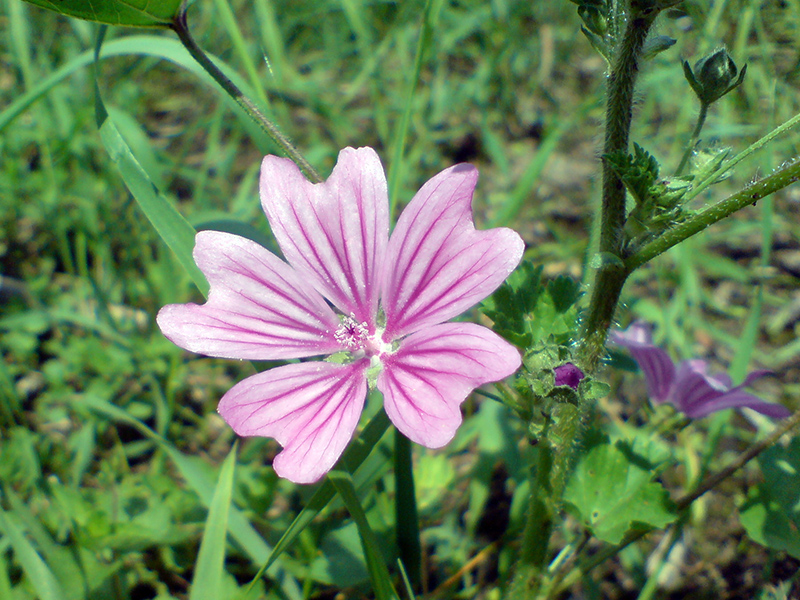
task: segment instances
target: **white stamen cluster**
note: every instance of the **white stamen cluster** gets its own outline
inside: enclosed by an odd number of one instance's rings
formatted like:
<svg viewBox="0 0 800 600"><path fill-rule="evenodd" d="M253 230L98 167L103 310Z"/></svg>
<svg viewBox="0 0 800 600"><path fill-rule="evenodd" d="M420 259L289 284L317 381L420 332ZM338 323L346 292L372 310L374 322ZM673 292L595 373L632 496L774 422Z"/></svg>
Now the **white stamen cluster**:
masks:
<svg viewBox="0 0 800 600"><path fill-rule="evenodd" d="M363 349L369 334L368 325L365 321L360 323L355 320L355 316L351 313L349 317L344 316L340 317L342 323L334 334L334 338L343 345L353 350Z"/></svg>

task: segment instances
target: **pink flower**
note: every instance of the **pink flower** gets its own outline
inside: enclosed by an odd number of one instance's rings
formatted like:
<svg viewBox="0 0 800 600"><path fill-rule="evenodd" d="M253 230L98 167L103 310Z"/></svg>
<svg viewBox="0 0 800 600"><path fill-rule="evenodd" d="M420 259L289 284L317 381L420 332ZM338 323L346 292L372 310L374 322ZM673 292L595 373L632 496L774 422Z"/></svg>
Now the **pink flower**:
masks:
<svg viewBox="0 0 800 600"><path fill-rule="evenodd" d="M345 148L327 182L312 185L290 160L269 155L263 160L260 183L262 205L286 262L249 239L221 232L204 231L197 234L194 259L211 284L207 303L164 306L156 317L163 334L181 348L207 355L234 359L279 360L346 353L346 360L291 363L249 377L226 392L217 410L239 435L273 437L284 447L273 463L279 475L300 484L318 481L337 461L356 429L370 382L383 393L385 410L395 426L411 440L434 449L451 441L461 421L460 405L475 387L510 376L522 363L517 350L487 328L471 323L444 323L491 294L515 268L524 252L521 237L508 228L475 231L470 206L478 175L475 168L464 163L444 170L424 185L404 211L389 238L389 209L386 180L378 155L370 148Z"/></svg>
<svg viewBox="0 0 800 600"><path fill-rule="evenodd" d="M696 359L683 361L676 367L666 351L652 344L651 327L643 322L634 322L625 331L611 332L609 337L611 342L627 348L643 372L651 400L657 404L667 402L691 418L700 418L714 412L730 408L746 407L773 418L785 418L792 413L782 405L768 403L742 389L771 372L762 370L751 372L741 385L733 387L730 377L724 373L709 375L707 361Z"/></svg>

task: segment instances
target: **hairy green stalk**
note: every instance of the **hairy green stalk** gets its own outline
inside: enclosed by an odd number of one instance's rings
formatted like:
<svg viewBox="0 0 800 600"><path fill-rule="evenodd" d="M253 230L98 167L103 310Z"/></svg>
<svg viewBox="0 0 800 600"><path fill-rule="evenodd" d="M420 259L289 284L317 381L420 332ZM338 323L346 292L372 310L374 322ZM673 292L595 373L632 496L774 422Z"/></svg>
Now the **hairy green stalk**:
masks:
<svg viewBox="0 0 800 600"><path fill-rule="evenodd" d="M608 162L604 158L599 253L607 258L599 268L584 323L582 342L582 366L590 372L594 371L603 352L605 341L627 274L623 269L622 254L623 238L626 215L626 187ZM627 152L631 125L634 88L639 72L639 64L644 43L656 17L663 7L657 2L645 0L631 0L628 19L613 68L608 78L608 90L604 152L605 156L619 152Z"/></svg>
<svg viewBox="0 0 800 600"><path fill-rule="evenodd" d="M267 118L259 109L210 59L195 41L189 31L186 19L186 11L184 8L171 25L171 29L175 32L183 45L192 56L203 68L245 111L271 138L291 160L295 162L308 179L316 183L321 182L322 178L274 123Z"/></svg>
<svg viewBox="0 0 800 600"><path fill-rule="evenodd" d="M800 158L759 181L751 184L745 188L668 230L662 235L645 245L633 255L625 259L623 272L627 274L676 245L735 212L779 190L800 180Z"/></svg>

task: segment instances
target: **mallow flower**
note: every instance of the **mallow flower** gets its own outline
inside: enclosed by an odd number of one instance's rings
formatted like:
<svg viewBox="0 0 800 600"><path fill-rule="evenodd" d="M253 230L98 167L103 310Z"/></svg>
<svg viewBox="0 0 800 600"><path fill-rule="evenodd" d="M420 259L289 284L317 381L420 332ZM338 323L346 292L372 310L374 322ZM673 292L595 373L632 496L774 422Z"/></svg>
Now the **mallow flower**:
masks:
<svg viewBox="0 0 800 600"><path fill-rule="evenodd" d="M382 392L385 411L395 426L412 441L433 449L450 442L461 421L460 405L475 387L507 377L520 368L520 352L486 327L466 322L445 323L491 294L519 264L525 246L519 235L510 229L475 230L470 206L478 175L476 168L463 163L444 170L426 183L403 211L390 237L387 185L381 162L372 148L343 149L329 179L312 185L290 160L269 155L263 160L260 179L261 202L285 261L252 240L222 232L198 232L193 257L211 285L206 304L165 305L156 319L164 335L183 349L215 357L275 361L334 355L331 359L289 363L248 377L229 390L220 401L218 411L239 435L273 437L284 447L272 464L279 475L298 483L313 483L333 467L356 430L370 384Z"/></svg>
<svg viewBox="0 0 800 600"><path fill-rule="evenodd" d="M609 339L612 343L627 348L643 372L650 397L655 404L667 402L690 418L700 418L724 409L746 407L772 418L785 418L792 413L784 406L767 402L743 389L758 379L770 374L769 370L759 370L749 373L741 385L733 386L730 378L726 373L710 374L708 362L700 359L684 360L676 366L665 350L652 344L651 326L642 322L634 322L626 330L610 332Z"/></svg>

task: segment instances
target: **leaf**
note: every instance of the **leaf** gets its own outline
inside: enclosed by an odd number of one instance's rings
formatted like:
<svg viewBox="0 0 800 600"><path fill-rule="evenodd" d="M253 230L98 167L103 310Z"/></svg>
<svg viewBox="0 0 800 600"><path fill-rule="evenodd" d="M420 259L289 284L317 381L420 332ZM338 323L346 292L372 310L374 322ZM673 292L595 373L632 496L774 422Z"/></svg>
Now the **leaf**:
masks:
<svg viewBox="0 0 800 600"><path fill-rule="evenodd" d="M229 510L231 506L234 475L236 460L236 443L228 455L222 466L212 500L210 504L206 524L197 559L190 593L189 600L216 600L222 597L225 555Z"/></svg>
<svg viewBox="0 0 800 600"><path fill-rule="evenodd" d="M30 581L32 586L40 600L65 600L66 596L55 576L23 534L10 515L0 508L0 529L9 542L17 560Z"/></svg>
<svg viewBox="0 0 800 600"><path fill-rule="evenodd" d="M96 103L97 123L103 143L112 160L117 166L127 187L164 242L175 254L178 260L204 295L208 294L209 286L204 276L195 263L192 254L194 244L195 230L168 200L158 190L148 174L136 159L127 143L108 114L102 101L98 88L96 88Z"/></svg>
<svg viewBox="0 0 800 600"><path fill-rule="evenodd" d="M156 441L174 463L187 483L198 495L203 504L209 508L212 501L213 480L209 476L205 463L197 457L185 455L143 423L116 406L96 396L84 395L81 400L86 406L116 421L131 425L147 437ZM268 559L273 551L263 538L252 526L241 511L232 505L229 516L229 529L232 537L255 564L261 564ZM281 572L282 569L277 568L271 573L280 583L282 590L288 598L299 598L300 594L297 584L292 578ZM283 567L291 566L284 562Z"/></svg>
<svg viewBox="0 0 800 600"><path fill-rule="evenodd" d="M564 275L558 275L555 279L548 282L547 290L553 301L556 312L560 313L564 313L577 303L582 294L580 283L568 276Z"/></svg>
<svg viewBox="0 0 800 600"><path fill-rule="evenodd" d="M370 526L355 489L351 475L345 471L334 470L329 473L328 477L346 506L357 526L373 588L377 600L398 600L399 598L394 588L376 537Z"/></svg>
<svg viewBox="0 0 800 600"><path fill-rule="evenodd" d="M278 541L268 559L253 579L248 589L247 594L254 588L255 584L261 577L298 536L331 501L334 497L336 491L330 479L326 479L324 483L319 487L310 500L286 530ZM353 440L338 464L345 465L352 473L361 465L389 427L390 421L382 408L370 421L361 433Z"/></svg>
<svg viewBox="0 0 800 600"><path fill-rule="evenodd" d="M179 14L182 0L25 0L32 4L71 17L113 25L140 27L169 27Z"/></svg>
<svg viewBox="0 0 800 600"><path fill-rule="evenodd" d="M659 484L652 481L654 474L645 457L640 457L630 452L626 453L615 445L604 443L591 449L580 461L566 486L565 501L575 508L586 525L591 527L596 537L611 544L619 543L632 524L641 523L661 528L674 520L676 516L666 490Z"/></svg>
<svg viewBox="0 0 800 600"><path fill-rule="evenodd" d="M740 519L749 536L759 543L772 549L786 551L794 557L800 559L800 438L795 437L787 447L777 445L773 446L760 455L758 461L764 474L764 481L740 509Z"/></svg>

